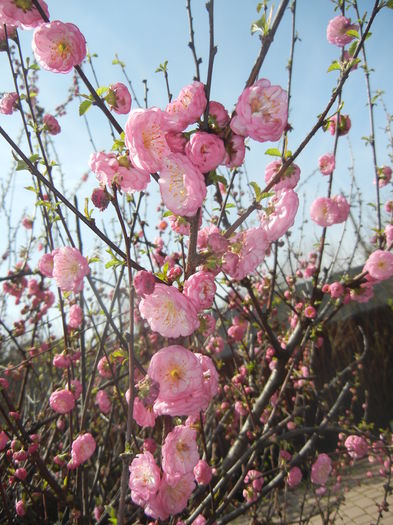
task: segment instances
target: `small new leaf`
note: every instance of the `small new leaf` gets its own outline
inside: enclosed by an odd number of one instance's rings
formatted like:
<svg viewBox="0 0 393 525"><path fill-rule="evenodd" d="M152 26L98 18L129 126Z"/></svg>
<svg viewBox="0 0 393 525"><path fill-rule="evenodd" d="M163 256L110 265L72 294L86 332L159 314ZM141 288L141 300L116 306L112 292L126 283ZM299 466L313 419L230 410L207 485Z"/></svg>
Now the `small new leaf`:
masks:
<svg viewBox="0 0 393 525"><path fill-rule="evenodd" d="M340 70L341 68L341 66L339 62L337 61L333 61L329 67L327 71L328 72L336 70Z"/></svg>
<svg viewBox="0 0 393 525"><path fill-rule="evenodd" d="M261 201L262 197L263 194L261 189L257 183L251 180L250 185L253 188L255 196L255 200L258 204Z"/></svg>
<svg viewBox="0 0 393 525"><path fill-rule="evenodd" d="M90 100L86 100L82 102L79 107L79 115L81 116L85 114L87 110L91 107L92 103L92 101Z"/></svg>
<svg viewBox="0 0 393 525"><path fill-rule="evenodd" d="M281 153L279 149L277 148L270 148L266 150L265 153L267 155L279 157L281 157Z"/></svg>
<svg viewBox="0 0 393 525"><path fill-rule="evenodd" d="M359 34L358 31L351 29L347 31L346 30L346 34L355 38L359 38Z"/></svg>

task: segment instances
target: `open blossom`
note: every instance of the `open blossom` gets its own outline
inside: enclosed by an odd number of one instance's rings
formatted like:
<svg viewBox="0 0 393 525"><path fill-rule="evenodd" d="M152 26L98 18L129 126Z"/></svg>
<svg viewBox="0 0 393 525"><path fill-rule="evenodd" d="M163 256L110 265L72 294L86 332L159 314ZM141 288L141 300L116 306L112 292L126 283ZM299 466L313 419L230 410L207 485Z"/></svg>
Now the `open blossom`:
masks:
<svg viewBox="0 0 393 525"><path fill-rule="evenodd" d="M212 398L217 394L218 390L218 382L219 380L218 373L212 360L210 357L199 353L196 353L195 355L200 363L202 370L203 376L201 396L200 403L200 409L205 410L208 406Z"/></svg>
<svg viewBox="0 0 393 525"><path fill-rule="evenodd" d="M123 83L119 82L109 86L108 93L105 98L111 110L118 114L125 114L129 113L131 106L131 96L127 87Z"/></svg>
<svg viewBox="0 0 393 525"><path fill-rule="evenodd" d="M279 140L287 124L287 92L280 87L271 85L270 81L266 79L260 79L251 86L245 89L239 98L236 107L236 113L230 124L232 131L238 135L249 136L253 139L262 142Z"/></svg>
<svg viewBox="0 0 393 525"><path fill-rule="evenodd" d="M86 44L85 39L78 27L71 23L64 23L60 21L54 21L42 25L34 30L32 45L33 51L38 63L45 69L57 73L67 73L71 71L74 66L81 64L86 55Z"/></svg>
<svg viewBox="0 0 393 525"><path fill-rule="evenodd" d="M224 144L221 138L216 135L202 131L198 131L192 135L185 148L186 155L190 160L201 172L206 173L217 168L218 165L222 163L225 155L225 151Z"/></svg>
<svg viewBox="0 0 393 525"><path fill-rule="evenodd" d="M135 290L138 295L149 295L154 292L155 283L155 279L154 275L150 272L143 270L136 272L133 282Z"/></svg>
<svg viewBox="0 0 393 525"><path fill-rule="evenodd" d="M97 367L98 372L100 376L108 379L112 378L111 367L112 365L112 369L114 372L115 368L115 364L113 363L109 363L109 362L106 356L103 356L99 361Z"/></svg>
<svg viewBox="0 0 393 525"><path fill-rule="evenodd" d="M335 168L335 158L333 153L326 153L319 158L319 168L320 172L324 175L328 175L332 174Z"/></svg>
<svg viewBox="0 0 393 525"><path fill-rule="evenodd" d="M10 93L5 93L1 99L0 102L0 114L11 115L16 108L17 107L18 95L15 91Z"/></svg>
<svg viewBox="0 0 393 525"><path fill-rule="evenodd" d="M206 195L206 187L203 175L190 161L187 157L179 153L180 154L170 154L163 162L163 166L160 172L159 182L162 199L166 207L176 215L185 216L189 217L194 215L201 206Z"/></svg>
<svg viewBox="0 0 393 525"><path fill-rule="evenodd" d="M196 431L188 426L179 425L169 432L162 447L162 470L169 476L168 483L171 484L171 480L178 480L180 477L193 471L194 468L200 459L196 439Z"/></svg>
<svg viewBox="0 0 393 525"><path fill-rule="evenodd" d="M203 113L206 107L207 101L203 84L198 81L194 81L194 82L182 88L177 98L168 104L164 112L168 115L168 128L172 131L182 131L199 119Z"/></svg>
<svg viewBox="0 0 393 525"><path fill-rule="evenodd" d="M233 279L240 280L246 276L254 272L258 265L263 261L268 245L268 240L263 229L261 227L254 228L240 232L230 239L230 250L225 253L223 257L222 266L223 270Z"/></svg>
<svg viewBox="0 0 393 525"><path fill-rule="evenodd" d="M216 286L214 280L214 275L208 272L200 271L189 277L184 283L184 288L183 293L193 301L196 308L200 311L211 307L213 302L216 290Z"/></svg>
<svg viewBox="0 0 393 525"><path fill-rule="evenodd" d="M194 475L196 480L198 484L206 485L211 481L212 477L212 470L208 463L204 460L199 460L197 464L195 466L193 470Z"/></svg>
<svg viewBox="0 0 393 525"><path fill-rule="evenodd" d="M20 27L23 29L31 29L38 26L44 22L39 11L31 0L2 0L0 3L0 25L7 24L7 30L9 31L8 25ZM49 18L49 13L47 5L44 0L39 0L39 3L47 17Z"/></svg>
<svg viewBox="0 0 393 525"><path fill-rule="evenodd" d="M186 506L190 496L195 487L194 479L192 474L188 473L176 480L169 483L166 474L162 479L159 487L158 494L149 499L149 500L144 508L145 514L154 518L155 519L165 520L171 515L177 514L183 511Z"/></svg>
<svg viewBox="0 0 393 525"><path fill-rule="evenodd" d="M203 397L202 399L204 377L202 367L200 362L195 354L182 346L178 345L174 345L163 348L153 355L148 370L148 376L159 385L159 393L154 402L154 410L157 415L166 414L175 416L188 415L191 413L197 413L202 409Z"/></svg>
<svg viewBox="0 0 393 525"><path fill-rule="evenodd" d="M344 445L347 450L348 454L354 459L360 459L365 456L368 452L368 445L365 439L360 436L354 435L349 435L345 441Z"/></svg>
<svg viewBox="0 0 393 525"><path fill-rule="evenodd" d="M297 184L300 178L300 168L295 164L291 164L284 172L280 177L280 179L275 183L273 187L275 191L286 189L293 189ZM268 185L277 174L282 166L282 160L275 160L266 166L265 173L265 181Z"/></svg>
<svg viewBox="0 0 393 525"><path fill-rule="evenodd" d="M139 308L142 318L146 320L152 330L158 332L164 337L170 337L175 338L181 336L187 336L192 334L199 326L199 322L194 304L186 296L181 293L173 286L168 286L158 283L156 285L153 293L143 298L140 303Z"/></svg>
<svg viewBox="0 0 393 525"><path fill-rule="evenodd" d="M325 485L332 469L331 461L330 457L326 454L322 452L312 466L311 473L311 479L312 483L321 485Z"/></svg>
<svg viewBox="0 0 393 525"><path fill-rule="evenodd" d="M55 117L49 114L45 114L43 118L43 122L49 134L54 135L56 135L60 133L61 129L60 125Z"/></svg>
<svg viewBox="0 0 393 525"><path fill-rule="evenodd" d="M146 451L142 454L137 454L133 460L129 468L130 475L129 480L129 487L131 490L131 496L134 502L137 500L139 505L140 500L146 502L157 493L160 483L161 476L159 467L157 465L153 456L150 452Z"/></svg>
<svg viewBox="0 0 393 525"><path fill-rule="evenodd" d="M79 436L73 441L72 445L71 454L72 458L68 466L72 468L75 468L88 460L93 454L96 448L96 443L94 437L90 433L86 433Z"/></svg>
<svg viewBox="0 0 393 525"><path fill-rule="evenodd" d="M270 200L268 206L260 215L261 226L265 233L268 241L272 242L278 239L287 232L289 228L293 225L299 205L299 199L297 193L290 189L278 191Z"/></svg>
<svg viewBox="0 0 393 525"><path fill-rule="evenodd" d="M339 47L343 47L351 42L355 37L346 33L350 30L358 31L358 26L355 24L351 24L351 20L343 16L338 16L329 21L327 28L327 38L328 42Z"/></svg>
<svg viewBox="0 0 393 525"><path fill-rule="evenodd" d="M378 168L378 185L380 188L385 186L391 181L392 175L392 169L388 166L384 166L380 168Z"/></svg>
<svg viewBox="0 0 393 525"><path fill-rule="evenodd" d="M209 101L209 128L213 129L215 133L220 134L228 124L230 120L229 114L225 108L220 102L214 101Z"/></svg>
<svg viewBox="0 0 393 525"><path fill-rule="evenodd" d="M25 505L23 500L18 500L15 505L15 509L16 513L19 517L21 517L25 516L26 512L26 510Z"/></svg>
<svg viewBox="0 0 393 525"><path fill-rule="evenodd" d="M378 280L385 280L393 276L393 253L382 250L377 250L370 255L365 264L363 270L369 273L372 278Z"/></svg>
<svg viewBox="0 0 393 525"><path fill-rule="evenodd" d="M345 198L341 195L338 195L331 198L323 197L318 198L311 204L310 213L311 219L319 225L325 227L344 222L348 217L350 209L349 205Z"/></svg>
<svg viewBox="0 0 393 525"><path fill-rule="evenodd" d="M91 272L86 258L82 256L78 249L71 247L64 247L54 251L53 260L53 276L58 287L63 291L73 291L75 294L83 290L83 278Z"/></svg>
<svg viewBox="0 0 393 525"><path fill-rule="evenodd" d="M49 400L49 403L52 409L57 412L63 414L70 412L74 408L75 404L75 400L74 396L70 390L62 389L64 390L58 390L52 393Z"/></svg>
<svg viewBox="0 0 393 525"><path fill-rule="evenodd" d="M163 166L163 161L171 152L165 137L165 134L168 129L167 115L157 107L147 109L135 109L130 112L125 128L125 141L126 145L129 150L129 156L133 164L138 168L153 173L159 171Z"/></svg>
<svg viewBox="0 0 393 525"><path fill-rule="evenodd" d="M106 391L104 390L99 390L96 395L95 404L98 405L99 409L103 414L107 414L111 411L112 405L111 401Z"/></svg>

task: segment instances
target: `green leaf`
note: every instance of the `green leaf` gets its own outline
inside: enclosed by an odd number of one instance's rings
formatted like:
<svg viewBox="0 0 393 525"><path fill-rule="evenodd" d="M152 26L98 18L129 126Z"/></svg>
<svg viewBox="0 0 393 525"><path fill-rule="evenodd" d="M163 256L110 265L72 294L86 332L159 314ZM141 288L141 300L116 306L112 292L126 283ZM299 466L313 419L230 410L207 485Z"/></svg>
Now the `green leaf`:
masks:
<svg viewBox="0 0 393 525"><path fill-rule="evenodd" d="M23 188L29 191L31 191L37 194L38 193L38 189L37 191L33 186L28 186Z"/></svg>
<svg viewBox="0 0 393 525"><path fill-rule="evenodd" d="M79 115L81 116L86 113L87 110L91 107L92 103L92 101L90 100L86 100L82 102L79 107Z"/></svg>
<svg viewBox="0 0 393 525"><path fill-rule="evenodd" d="M281 153L279 149L277 148L270 148L265 151L266 156L267 155L281 157Z"/></svg>
<svg viewBox="0 0 393 525"><path fill-rule="evenodd" d="M172 212L169 210L167 210L163 215L163 217L166 217L174 215L173 212Z"/></svg>
<svg viewBox="0 0 393 525"><path fill-rule="evenodd" d="M250 185L253 188L255 196L255 200L256 202L260 202L261 199L262 191L258 184L256 182L252 181L251 180Z"/></svg>
<svg viewBox="0 0 393 525"><path fill-rule="evenodd" d="M105 86L101 87L100 87L96 89L96 93L100 96L104 94L108 89L108 87L103 87Z"/></svg>
<svg viewBox="0 0 393 525"><path fill-rule="evenodd" d="M23 161L22 160L18 160L17 163L17 165L15 169L17 171L29 170L29 166Z"/></svg>
<svg viewBox="0 0 393 525"><path fill-rule="evenodd" d="M214 170L209 172L209 181L211 181L213 183L219 182L223 183L227 188L227 181L224 176L217 174L218 173Z"/></svg>
<svg viewBox="0 0 393 525"><path fill-rule="evenodd" d="M328 72L336 70L341 70L341 66L339 62L337 61L333 61L329 67L327 71Z"/></svg>
<svg viewBox="0 0 393 525"><path fill-rule="evenodd" d="M29 160L33 163L39 160L40 159L40 155L38 154L34 154L29 157Z"/></svg>
<svg viewBox="0 0 393 525"><path fill-rule="evenodd" d="M385 5L387 7L391 9L393 9L393 0L388 0Z"/></svg>
<svg viewBox="0 0 393 525"><path fill-rule="evenodd" d="M357 46L357 42L355 40L354 43L353 41L348 49L348 53L350 57L351 55L351 58L354 54Z"/></svg>
<svg viewBox="0 0 393 525"><path fill-rule="evenodd" d="M165 60L164 63L160 64L159 67L157 67L155 71L156 73L161 72L167 72L167 70L168 60Z"/></svg>
<svg viewBox="0 0 393 525"><path fill-rule="evenodd" d="M358 31L351 29L347 31L346 30L346 34L355 38L359 38L359 34Z"/></svg>

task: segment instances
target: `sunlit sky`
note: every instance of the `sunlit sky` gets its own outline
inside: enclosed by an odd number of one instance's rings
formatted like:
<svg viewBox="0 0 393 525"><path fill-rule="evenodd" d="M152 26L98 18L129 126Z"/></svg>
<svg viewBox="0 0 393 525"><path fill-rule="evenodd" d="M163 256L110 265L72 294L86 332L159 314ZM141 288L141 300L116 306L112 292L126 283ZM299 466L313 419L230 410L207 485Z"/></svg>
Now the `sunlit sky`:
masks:
<svg viewBox="0 0 393 525"><path fill-rule="evenodd" d="M124 63L139 100L143 105L144 91L142 80L147 79L149 106L166 107L167 97L163 75L154 72L161 62L168 60L170 89L175 97L183 86L193 81L195 67L188 44L189 32L185 0L154 0L120 2L67 0L49 0L50 18L77 24L85 37L91 54L98 54L93 60L99 84L105 86L124 79L119 66L111 65L116 53ZM326 41L326 27L330 19L338 14L329 0L298 0L296 10L297 40L295 50L293 84L289 121L293 128L289 136L289 149L294 151L313 125L329 99L337 79L337 72L326 73L330 63L339 58L340 50ZM254 0L215 0L215 43L219 47L214 64L211 98L221 102L232 111L249 75L260 47L259 37L250 33L250 24L259 17ZM348 147L350 143L357 182L367 200L374 200L373 170L371 152L360 137L370 135L364 76L360 69L351 74L344 90L342 112L351 115L352 128L348 137L340 138L333 193L348 193L350 184L349 168L352 162ZM53 139L60 159L69 197L88 168L88 159L93 150L82 118L78 116L78 102L68 106L67 115L60 119L62 133ZM388 111L393 112L392 86L393 76L391 53L393 46L393 10L384 10L376 19L371 38L367 42L367 56L372 73L371 78L372 91L383 90ZM309 178L316 168L319 156L333 148L333 138L320 130L296 161L302 170L301 194L306 193L308 207L314 197L326 191L327 180L318 173ZM291 15L288 9L261 70L260 77L287 88L287 67L291 38ZM39 102L52 114L57 105L66 99L72 76L40 71ZM202 57L201 80L206 80L208 57L208 17L204 1L194 0L192 4L197 55ZM6 209L12 209L16 225L24 213L32 216L34 209L32 195L23 189L30 184L29 173L18 172ZM264 167L273 159L263 153L275 144L253 142L246 158L248 177L263 186ZM105 119L96 107L86 113L97 149L109 150L112 143ZM387 120L380 103L376 108L378 165L390 164L384 129ZM0 91L13 91L6 53L0 53ZM0 123L14 138L21 129L20 116L16 113L11 116L0 115ZM0 139L1 179L6 180L12 161L8 146ZM31 54L32 31L22 31L21 38L25 57ZM91 174L88 182L77 192L80 202L91 193L96 178ZM359 1L360 12L371 11L373 1ZM158 198L152 196L148 203L149 211L154 211ZM85 64L84 69L93 84L94 80L89 64ZM4 252L6 239L0 239L0 252ZM384 188L383 201L389 196L390 189ZM23 231L18 233L21 243L27 234ZM126 116L117 116L120 123L125 124ZM94 214L99 223L105 215ZM81 82L81 93L87 92ZM3 213L0 220L6 225ZM299 211L299 221L304 215Z"/></svg>

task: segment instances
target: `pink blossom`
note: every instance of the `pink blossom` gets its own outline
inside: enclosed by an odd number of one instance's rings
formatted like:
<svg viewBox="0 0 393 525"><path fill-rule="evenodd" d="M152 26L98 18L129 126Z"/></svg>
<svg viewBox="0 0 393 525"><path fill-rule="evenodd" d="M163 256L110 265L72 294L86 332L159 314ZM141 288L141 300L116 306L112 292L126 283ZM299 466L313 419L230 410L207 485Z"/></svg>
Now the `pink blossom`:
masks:
<svg viewBox="0 0 393 525"><path fill-rule="evenodd" d="M63 414L70 412L74 408L75 404L75 400L74 396L71 391L65 389L61 390L58 390L52 393L49 400L49 403L52 409L57 412Z"/></svg>
<svg viewBox="0 0 393 525"><path fill-rule="evenodd" d="M53 135L57 135L61 132L61 128L56 118L53 116L49 114L45 114L43 117L43 122L45 127L49 134Z"/></svg>
<svg viewBox="0 0 393 525"><path fill-rule="evenodd" d="M326 153L319 158L319 168L320 172L324 175L331 175L333 172L335 168L335 158L333 153Z"/></svg>
<svg viewBox="0 0 393 525"><path fill-rule="evenodd" d="M228 124L230 120L229 114L225 108L220 102L214 101L209 101L209 127L216 133L220 134Z"/></svg>
<svg viewBox="0 0 393 525"><path fill-rule="evenodd" d="M123 83L119 82L109 86L108 94L106 95L105 99L109 106L111 110L118 114L127 114L130 110L132 101L131 96L127 87Z"/></svg>
<svg viewBox="0 0 393 525"><path fill-rule="evenodd" d="M360 459L365 456L368 452L368 445L365 439L360 436L354 435L349 435L345 441L344 445L347 450L348 454L354 459Z"/></svg>
<svg viewBox="0 0 393 525"><path fill-rule="evenodd" d="M365 303L369 301L373 296L374 295L373 286L371 283L362 283L359 288L351 289L350 292L350 299L353 301L360 303Z"/></svg>
<svg viewBox="0 0 393 525"><path fill-rule="evenodd" d="M342 195L337 195L332 198L322 197L317 198L311 205L310 212L311 219L319 225L325 227L344 222L347 218L350 210L349 205L346 200Z"/></svg>
<svg viewBox="0 0 393 525"><path fill-rule="evenodd" d="M164 160L171 152L165 137L165 132L167 131L168 119L167 115L158 108L154 107L149 109L135 109L130 112L125 128L125 141L126 145L129 150L129 156L133 164L138 168L153 173L161 170Z"/></svg>
<svg viewBox="0 0 393 525"><path fill-rule="evenodd" d="M323 453L319 454L317 459L312 466L311 473L311 479L312 483L320 485L325 485L328 479L330 473L332 469L331 460L327 454Z"/></svg>
<svg viewBox="0 0 393 525"><path fill-rule="evenodd" d="M176 132L170 131L165 134L165 138L168 145L172 153L178 153L185 154L185 146L187 142L187 140L184 134L179 132Z"/></svg>
<svg viewBox="0 0 393 525"><path fill-rule="evenodd" d="M288 473L287 478L287 482L289 487L292 488L296 487L301 482L303 475L302 477L302 472L299 467L295 466L293 467L292 467Z"/></svg>
<svg viewBox="0 0 393 525"><path fill-rule="evenodd" d="M337 208L337 212L336 223L338 223L345 222L348 217L350 210L350 206L347 201L343 195L339 194L340 195L333 196L332 199L335 204L336 204Z"/></svg>
<svg viewBox="0 0 393 525"><path fill-rule="evenodd" d="M198 131L192 135L188 143L185 148L186 155L190 160L202 173L206 173L217 168L218 165L222 163L225 155L225 151L224 144L221 138L216 135L202 131Z"/></svg>
<svg viewBox="0 0 393 525"><path fill-rule="evenodd" d="M264 479L261 472L253 469L248 471L244 479L244 483L247 484L251 483L254 490L258 492L261 490L264 483Z"/></svg>
<svg viewBox="0 0 393 525"><path fill-rule="evenodd" d="M95 451L96 447L96 443L94 437L89 433L85 433L80 435L73 441L72 445L71 454L72 458L70 463L68 464L69 468L75 468L80 465L84 463L92 456Z"/></svg>
<svg viewBox="0 0 393 525"><path fill-rule="evenodd" d="M244 137L235 134L231 134L231 136L225 142L225 155L222 164L229 168L233 168L241 166L244 160L245 156L245 148Z"/></svg>
<svg viewBox="0 0 393 525"><path fill-rule="evenodd" d="M392 175L392 169L388 166L384 166L378 169L378 184L380 188L385 186L391 181Z"/></svg>
<svg viewBox="0 0 393 525"><path fill-rule="evenodd" d="M280 177L280 179L275 183L273 187L275 191L286 189L294 189L300 179L300 168L295 164L291 164L284 172ZM266 166L265 173L265 181L268 185L278 173L282 166L282 160L275 160Z"/></svg>
<svg viewBox="0 0 393 525"><path fill-rule="evenodd" d="M83 278L91 272L86 258L82 256L78 249L71 247L64 247L53 251L53 276L58 287L63 291L71 291L77 293L83 290Z"/></svg>
<svg viewBox="0 0 393 525"><path fill-rule="evenodd" d="M349 116L340 114L339 121L338 136L342 136L346 135L349 131L351 127L351 120ZM336 134L337 118L337 114L333 115L335 116L330 117L324 129L329 129L331 135L333 136Z"/></svg>
<svg viewBox="0 0 393 525"><path fill-rule="evenodd" d="M69 313L68 322L68 326L73 329L76 329L80 327L83 321L83 312L81 308L78 304L75 304L71 306Z"/></svg>
<svg viewBox="0 0 393 525"><path fill-rule="evenodd" d="M183 292L194 304L198 312L199 311L210 308L212 306L216 291L216 286L214 280L214 275L205 271L199 271L194 274L185 281Z"/></svg>
<svg viewBox="0 0 393 525"><path fill-rule="evenodd" d="M68 368L71 364L71 360L69 356L63 353L59 354L56 354L53 358L52 362L54 367L64 369Z"/></svg>
<svg viewBox="0 0 393 525"><path fill-rule="evenodd" d="M246 88L240 96L236 108L236 112L230 124L232 131L236 134L249 137L260 142L279 140L287 124L287 93L279 86L272 86L269 80L265 79L260 79L251 86Z"/></svg>
<svg viewBox="0 0 393 525"><path fill-rule="evenodd" d="M5 93L1 99L0 102L0 114L11 115L16 108L17 108L18 102L18 95L16 92L6 93Z"/></svg>
<svg viewBox="0 0 393 525"><path fill-rule="evenodd" d="M149 295L154 292L155 282L155 278L152 273L147 271L141 270L135 274L133 283L137 294L142 296L145 295Z"/></svg>
<svg viewBox="0 0 393 525"><path fill-rule="evenodd" d="M7 435L5 431L1 430L3 431L0 431L0 451L4 450L9 440L9 436Z"/></svg>
<svg viewBox="0 0 393 525"><path fill-rule="evenodd" d="M358 26L355 24L351 24L351 20L343 16L338 16L329 21L327 28L327 38L328 42L339 47L343 47L349 43L354 39L354 36L346 34L350 30L358 31Z"/></svg>
<svg viewBox="0 0 393 525"><path fill-rule="evenodd" d="M217 370L212 359L208 356L198 353L195 354L202 368L203 378L202 386L202 390L200 393L200 410L205 410L208 406L212 398L217 394L218 390L218 383L219 379Z"/></svg>
<svg viewBox="0 0 393 525"><path fill-rule="evenodd" d="M195 80L193 83L182 88L176 100L169 103L165 110L165 111L168 116L168 126L171 131L182 131L199 119L204 111L207 103L205 92L203 84Z"/></svg>
<svg viewBox="0 0 393 525"><path fill-rule="evenodd" d="M393 253L382 250L377 250L370 255L365 264L363 270L369 273L372 278L378 280L385 280L393 276Z"/></svg>
<svg viewBox="0 0 393 525"><path fill-rule="evenodd" d="M72 379L71 381L70 390L72 392L75 399L77 401L82 393L82 385L80 381L76 379Z"/></svg>
<svg viewBox="0 0 393 525"><path fill-rule="evenodd" d="M99 390L96 395L95 404L97 404L99 408L99 409L103 414L107 414L111 411L112 405L111 401L106 391L104 390Z"/></svg>
<svg viewBox="0 0 393 525"><path fill-rule="evenodd" d="M216 326L216 320L212 315L208 313L204 313L200 318L200 329L204 337L207 337L213 334Z"/></svg>
<svg viewBox="0 0 393 525"><path fill-rule="evenodd" d="M146 320L152 330L157 332L164 337L170 337L175 338L181 336L187 336L192 334L199 326L199 322L196 309L192 302L186 296L182 294L173 286L168 286L158 283L156 285L153 293L143 298L139 304L139 308L142 318Z"/></svg>
<svg viewBox="0 0 393 525"><path fill-rule="evenodd" d="M220 234L220 230L215 225L211 225L206 227L199 230L198 232L198 236L197 245L199 249L206 249L208 246L208 239L211 234L216 233Z"/></svg>
<svg viewBox="0 0 393 525"><path fill-rule="evenodd" d="M153 409L153 405L146 404L144 399L143 401L136 395L134 399L133 410L133 417L137 424L142 427L154 427L156 418L156 415ZM129 401L127 394L129 394L129 390L127 390L126 394L127 402Z"/></svg>
<svg viewBox="0 0 393 525"><path fill-rule="evenodd" d="M16 478L22 481L25 481L27 477L27 470L24 468L20 468L16 469L14 474L15 478Z"/></svg>
<svg viewBox="0 0 393 525"><path fill-rule="evenodd" d="M57 73L67 73L71 71L73 67L81 64L86 55L86 45L85 38L79 30L77 26L71 23L64 23L60 21L53 21L41 25L34 30L32 45L33 50L36 60L44 69Z"/></svg>
<svg viewBox="0 0 393 525"><path fill-rule="evenodd" d="M48 277L53 277L53 267L54 259L52 253L48 253L43 255L40 259L38 263L38 268L41 274Z"/></svg>
<svg viewBox="0 0 393 525"><path fill-rule="evenodd" d="M169 432L162 447L162 469L168 475L167 482L172 485L172 481L176 482L180 477L192 472L199 459L199 454L196 439L196 430L184 425L179 425Z"/></svg>
<svg viewBox="0 0 393 525"><path fill-rule="evenodd" d="M158 519L165 520L171 515L177 514L183 511L187 504L187 502L195 486L193 475L190 473L183 476L169 484L167 476L162 479L157 496L151 498L145 508L145 513L153 518Z"/></svg>
<svg viewBox="0 0 393 525"><path fill-rule="evenodd" d="M313 319L316 317L317 313L316 309L311 305L308 305L304 310L304 314L306 318Z"/></svg>
<svg viewBox="0 0 393 525"><path fill-rule="evenodd" d="M101 211L104 211L108 206L110 201L110 197L106 190L101 188L95 188L92 193L91 198L93 205Z"/></svg>
<svg viewBox="0 0 393 525"><path fill-rule="evenodd" d="M344 286L339 282L334 282L329 285L329 292L332 298L338 298L342 296L344 292Z"/></svg>
<svg viewBox="0 0 393 525"><path fill-rule="evenodd" d="M233 324L228 328L228 335L233 339L236 341L241 341L243 338L246 332L247 328L247 322L237 316L235 316L233 320Z"/></svg>
<svg viewBox="0 0 393 525"><path fill-rule="evenodd" d="M44 22L38 10L33 3L32 0L2 0L0 4L0 25L7 24L7 31L8 29L8 25L20 27L23 29L32 29L38 26ZM49 18L49 13L47 5L44 0L39 0L39 3L47 17Z"/></svg>
<svg viewBox="0 0 393 525"><path fill-rule="evenodd" d="M166 207L176 215L191 217L195 215L197 211L201 206L206 195L206 187L203 175L190 161L187 157L181 154L170 154L167 158L163 160L163 165L160 174L159 182L162 199Z"/></svg>
<svg viewBox="0 0 393 525"><path fill-rule="evenodd" d="M197 483L201 485L205 485L209 484L212 478L212 470L208 463L204 460L199 460L197 464L195 466L193 470L194 476Z"/></svg>
<svg viewBox="0 0 393 525"><path fill-rule="evenodd" d="M98 372L100 376L108 379L112 378L111 367L114 372L115 368L115 364L111 363L111 366L106 356L103 356L99 361L97 367Z"/></svg>
<svg viewBox="0 0 393 525"><path fill-rule="evenodd" d="M25 516L26 512L25 505L23 500L18 500L15 505L15 510L17 515L21 517Z"/></svg>
<svg viewBox="0 0 393 525"><path fill-rule="evenodd" d="M24 228L28 230L32 230L33 225L33 221L32 219L28 217L24 217L21 223Z"/></svg>
<svg viewBox="0 0 393 525"><path fill-rule="evenodd" d="M160 483L160 470L157 465L152 454L146 450L143 454L137 454L133 460L129 468L130 475L129 480L129 487L131 490L131 496L134 502L136 498L139 504L140 499L144 502L148 501L153 496L157 493Z"/></svg>
<svg viewBox="0 0 393 525"><path fill-rule="evenodd" d="M393 225L391 224L387 224L385 227L385 232L384 230L387 246L389 246L392 242L393 244Z"/></svg>
<svg viewBox="0 0 393 525"><path fill-rule="evenodd" d="M269 242L272 242L283 236L294 223L299 204L299 199L297 193L290 189L288 190L282 190L272 197L268 204L268 206L260 215L261 226L266 235Z"/></svg>
<svg viewBox="0 0 393 525"><path fill-rule="evenodd" d="M203 380L204 380L202 367L196 355L182 346L178 345L174 345L163 348L153 355L148 370L148 376L159 384L159 393L154 403L154 411L156 414L183 415L188 415L199 411L204 400L201 395L203 390Z"/></svg>
<svg viewBox="0 0 393 525"><path fill-rule="evenodd" d="M230 239L230 250L224 254L222 265L223 270L233 279L240 280L255 271L264 258L268 245L268 240L263 229L261 227L254 228L240 232Z"/></svg>

